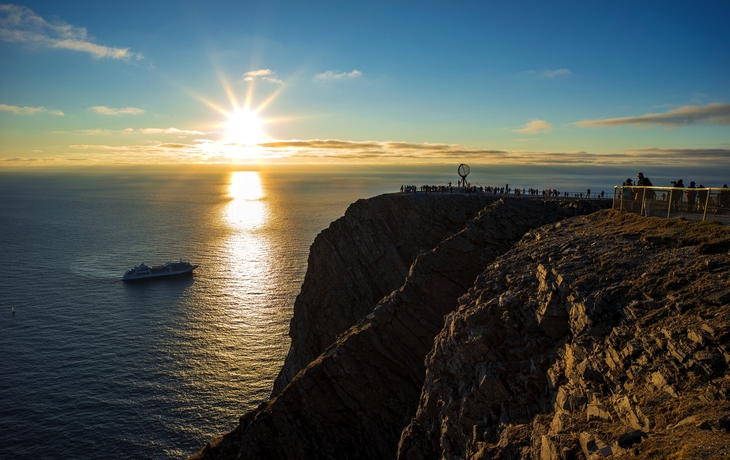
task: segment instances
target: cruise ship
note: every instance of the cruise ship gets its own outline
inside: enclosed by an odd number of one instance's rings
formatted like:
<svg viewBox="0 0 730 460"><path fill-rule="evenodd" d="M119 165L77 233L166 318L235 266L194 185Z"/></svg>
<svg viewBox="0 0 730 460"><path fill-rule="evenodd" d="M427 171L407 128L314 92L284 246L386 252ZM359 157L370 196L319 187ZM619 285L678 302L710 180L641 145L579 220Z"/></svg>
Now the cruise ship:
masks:
<svg viewBox="0 0 730 460"><path fill-rule="evenodd" d="M168 262L163 265L152 266L148 266L143 263L128 270L124 274L122 278L123 281L132 281L149 279L153 278L170 277L191 274L194 269L198 267L197 265L193 265L186 261L181 260L178 262Z"/></svg>

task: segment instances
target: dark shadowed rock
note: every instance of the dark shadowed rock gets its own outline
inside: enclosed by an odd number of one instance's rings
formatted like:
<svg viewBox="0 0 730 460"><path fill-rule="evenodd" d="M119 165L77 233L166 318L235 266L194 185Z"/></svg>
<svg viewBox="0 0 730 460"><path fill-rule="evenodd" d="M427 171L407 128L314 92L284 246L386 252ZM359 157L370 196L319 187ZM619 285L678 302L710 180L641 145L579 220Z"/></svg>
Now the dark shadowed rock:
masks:
<svg viewBox="0 0 730 460"><path fill-rule="evenodd" d="M344 333L271 400L243 419L240 427L226 438L229 445L241 446L238 458L247 459L282 458L335 458L339 459L378 458L394 458L400 433L416 409L425 371L423 361L443 323L443 316L456 308L458 298L466 292L484 266L506 251L530 229L580 212L573 206L539 200L505 200L489 205L459 231L446 238L432 249L417 256L401 286L379 302L373 311ZM198 453L196 458L218 458L213 448Z"/></svg>
<svg viewBox="0 0 730 460"><path fill-rule="evenodd" d="M274 384L274 394L280 392L299 371L303 369L335 341L336 337L372 311L378 301L402 285L410 266L420 252L430 250L446 237L459 231L495 198L484 194L454 194L421 193L384 195L365 200L359 200L350 206L343 217L334 222L317 236L310 250L307 272L300 293L297 297L290 328L291 344L286 360Z"/></svg>
<svg viewBox="0 0 730 460"><path fill-rule="evenodd" d="M343 292L353 285L364 312L360 319L346 304L307 302L297 327L309 328L302 338L322 337L331 332L309 323L323 304L332 316L341 308L348 321L325 321L328 326L346 327L322 350L265 403L244 416L235 430L208 444L193 459L489 459L669 458L681 451L705 459L730 457L727 416L730 411L730 306L724 297L730 286L730 254L697 247L705 243L720 247L730 240L730 227L648 218L605 211L571 219L562 218L590 212L596 201L505 200L491 203L427 250L413 249L413 259L398 286L375 302L370 296L382 287L360 263L369 244L353 243L354 258L339 240L354 240L374 232L349 221L335 241L319 240L325 254L345 260L332 272L324 261L309 264L312 297L325 285ZM390 256L399 264L408 258L381 250L383 259L373 258L384 272ZM404 206L435 205L405 196ZM328 277L341 278L321 285L316 283ZM384 225L372 216L369 226Z"/></svg>

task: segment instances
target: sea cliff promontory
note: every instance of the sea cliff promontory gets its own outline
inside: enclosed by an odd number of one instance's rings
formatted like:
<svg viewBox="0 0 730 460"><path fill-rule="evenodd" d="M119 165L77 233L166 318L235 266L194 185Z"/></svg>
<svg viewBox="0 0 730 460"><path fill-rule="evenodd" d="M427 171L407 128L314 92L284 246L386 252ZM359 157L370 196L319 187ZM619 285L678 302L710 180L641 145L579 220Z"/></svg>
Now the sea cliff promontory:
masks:
<svg viewBox="0 0 730 460"><path fill-rule="evenodd" d="M236 429L205 445L192 459L475 459L662 458L677 454L676 458L726 458L730 453L728 363L730 359L730 228L716 224L645 218L604 209L611 203L603 200L557 200L453 194L392 194L359 201L315 239L310 251L309 266L291 323L292 346L270 399L242 417Z"/></svg>

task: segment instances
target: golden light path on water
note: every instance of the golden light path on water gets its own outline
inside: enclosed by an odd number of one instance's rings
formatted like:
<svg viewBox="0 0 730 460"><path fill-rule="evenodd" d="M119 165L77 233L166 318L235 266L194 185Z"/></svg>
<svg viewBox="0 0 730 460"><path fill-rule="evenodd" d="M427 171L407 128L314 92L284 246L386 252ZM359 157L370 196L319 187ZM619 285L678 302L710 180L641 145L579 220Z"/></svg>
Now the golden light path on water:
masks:
<svg viewBox="0 0 730 460"><path fill-rule="evenodd" d="M171 352L181 361L180 376L188 387L180 392L183 399L197 398L201 403L191 403L186 423L204 440L222 434L212 429L200 413L217 412L213 418L230 420L230 428L234 427L238 418L267 398L284 359L289 343L287 335L292 293L287 291L294 284L281 271L282 248L276 225L275 203L267 196L259 172L231 172L219 186L223 202L208 215L210 232L206 242L206 250L191 287L197 300L191 305L179 330L184 337L180 342L183 346Z"/></svg>
<svg viewBox="0 0 730 460"><path fill-rule="evenodd" d="M227 271L227 278L217 285L221 288L220 296L225 299L221 304L227 311L220 317L218 328L231 331L223 336L234 342L225 345L229 353L223 359L241 362L240 377L261 392L270 391L270 383L261 381L262 374L273 380L282 361L282 348L280 338L270 333L277 328L271 323L282 323L282 311L276 301L278 286L278 275L274 261L276 253L268 226L272 211L267 201L258 172L241 171L231 173L228 194L231 200L223 210L223 218L230 231L221 251Z"/></svg>

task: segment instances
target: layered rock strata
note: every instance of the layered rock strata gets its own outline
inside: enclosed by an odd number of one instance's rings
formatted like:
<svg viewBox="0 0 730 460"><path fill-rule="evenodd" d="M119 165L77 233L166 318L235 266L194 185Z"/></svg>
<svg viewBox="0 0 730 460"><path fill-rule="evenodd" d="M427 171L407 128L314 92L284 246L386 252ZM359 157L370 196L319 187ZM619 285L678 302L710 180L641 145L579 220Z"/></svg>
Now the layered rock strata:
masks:
<svg viewBox="0 0 730 460"><path fill-rule="evenodd" d="M457 307L457 300L471 285L484 266L506 251L530 229L591 209L590 202L545 202L541 200L511 199L490 204L461 230L417 257L401 287L379 302L375 310L358 322L315 359L272 399L244 417L236 430L206 446L195 458L234 458L226 455L239 449L237 458L255 459L272 458L394 458L401 431L415 412L425 373L423 359L432 346L433 338L443 327L443 316ZM418 232L420 227L411 227L411 232Z"/></svg>
<svg viewBox="0 0 730 460"><path fill-rule="evenodd" d="M398 459L484 459L719 458L730 457L730 379L727 372L730 361L730 228L707 223L699 224L626 215L607 211L533 230L507 254L488 266L461 301L458 310L449 315L427 358L427 373L417 413L401 436Z"/></svg>

